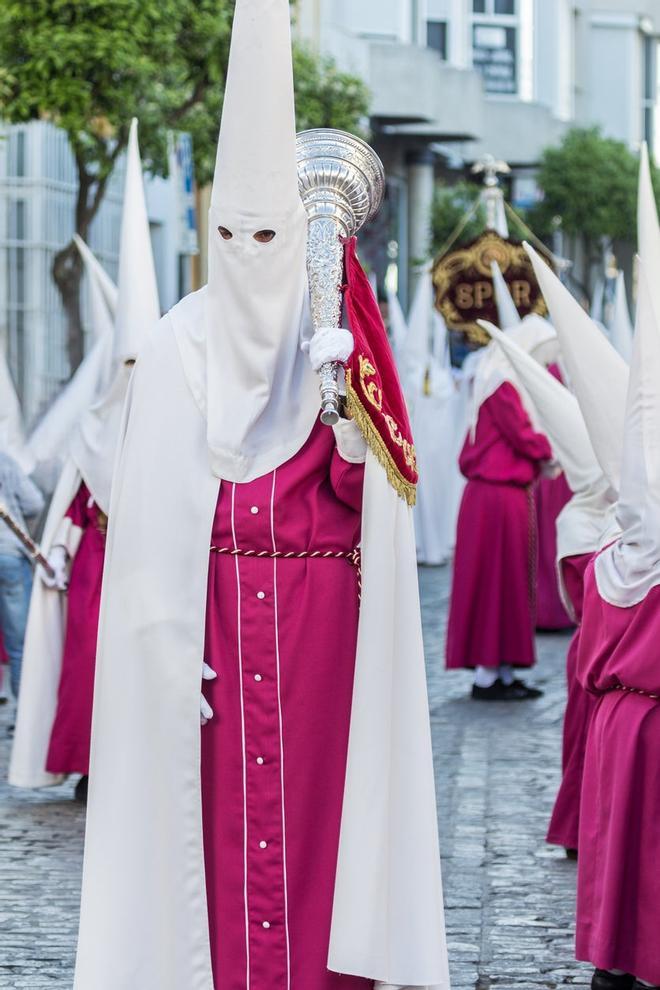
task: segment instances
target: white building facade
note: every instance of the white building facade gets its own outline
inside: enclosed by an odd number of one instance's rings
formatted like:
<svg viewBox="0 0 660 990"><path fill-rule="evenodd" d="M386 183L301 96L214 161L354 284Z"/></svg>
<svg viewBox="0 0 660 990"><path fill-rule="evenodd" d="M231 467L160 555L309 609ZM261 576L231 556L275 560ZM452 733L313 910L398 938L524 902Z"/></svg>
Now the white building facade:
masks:
<svg viewBox="0 0 660 990"><path fill-rule="evenodd" d="M67 356L65 317L51 271L54 255L69 242L74 231L74 213L77 184L75 165L65 134L48 122L34 122L22 125L0 127L0 345L5 347L28 427L34 424L71 374ZM147 180L147 199L161 304L164 311L175 303L190 287L186 252L193 249L181 243L181 198L176 182L156 178ZM109 182L104 201L91 227L90 245L111 277L116 280L125 164L120 160ZM86 295L83 290L83 324L87 319Z"/></svg>
<svg viewBox="0 0 660 990"><path fill-rule="evenodd" d="M371 88L373 100L371 124L375 142L388 170L397 216L389 219L390 231L398 243L402 294L405 301L407 272L428 253L428 224L435 171L440 167L463 167L489 152L513 166L512 201L525 206L535 194L533 171L543 149L559 141L569 126L600 124L605 134L620 139L634 149L646 138L660 160L660 93L658 81L658 55L660 39L660 0L297 0L297 34L320 51L332 54L343 67L361 74Z"/></svg>

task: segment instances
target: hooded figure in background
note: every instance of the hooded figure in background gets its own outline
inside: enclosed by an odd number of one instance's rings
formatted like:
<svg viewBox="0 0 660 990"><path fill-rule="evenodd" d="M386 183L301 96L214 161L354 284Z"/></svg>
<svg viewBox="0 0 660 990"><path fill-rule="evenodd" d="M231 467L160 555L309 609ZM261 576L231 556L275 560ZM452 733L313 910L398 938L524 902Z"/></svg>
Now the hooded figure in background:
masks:
<svg viewBox="0 0 660 990"><path fill-rule="evenodd" d="M556 524L558 516L570 498L570 492L562 472L555 477L540 476L535 489L535 503L537 522L537 535L536 558L537 562L536 621L537 628L548 629L562 629L571 625L571 620L567 614L559 594L556 577ZM499 318L499 326L504 331L520 325L521 319L506 282L497 262L493 260L491 267ZM562 377L558 364L554 361L549 366L551 373L562 382Z"/></svg>
<svg viewBox="0 0 660 990"><path fill-rule="evenodd" d="M578 659L578 677L585 688L595 696L596 706L587 741L580 825L576 949L578 958L596 966L592 984L597 990L615 990L660 985L660 950L657 925L657 906L660 899L660 873L657 866L660 855L658 766L660 762L660 670L657 660L660 606L660 332L659 312L642 259L637 317L627 405L620 491L616 514L621 536L600 554L586 571L582 629Z"/></svg>
<svg viewBox="0 0 660 990"><path fill-rule="evenodd" d="M50 506L42 546L56 575L51 579L42 571L33 591L25 650L25 678L21 692L9 779L17 787L40 787L58 783L71 773L84 775L76 788L76 797L84 800L87 788L97 633L112 475L120 429L121 417L131 373L146 329L159 320L159 304L137 135L137 121L133 121L130 130L120 245L119 284L116 318L112 320L96 270L85 253L96 339L107 354L102 376L106 383L104 394L82 417L71 438L68 457Z"/></svg>
<svg viewBox="0 0 660 990"><path fill-rule="evenodd" d="M411 416L420 474L415 511L415 522L418 562L430 565L446 564L453 551L458 510L463 483L458 467L459 441L459 397L451 371L446 327L442 318L435 308L431 273L427 270L420 278L409 319L409 329L403 352L407 398Z"/></svg>
<svg viewBox="0 0 660 990"><path fill-rule="evenodd" d="M314 373L306 266L307 218L298 192L289 7L287 0L237 0L209 225L209 285L178 304L161 322L140 354L131 383L111 501L99 638L76 990L223 990L246 985L253 990L448 987L432 758L411 511L414 457L405 409L376 301L349 241L345 253L345 302L355 347L347 362L347 396L353 417L330 429L319 422L318 382ZM382 412L396 443L379 430Z"/></svg>
<svg viewBox="0 0 660 990"><path fill-rule="evenodd" d="M580 800L587 733L594 705L593 696L584 691L576 676L582 606L584 573L594 554L617 535L614 514L617 493L605 477L593 451L587 428L576 398L506 335L489 325L490 334L506 354L529 395L573 494L557 520L557 571L562 598L567 611L578 625L567 651L567 704L564 722L562 765L562 782L556 799L547 837L549 843L563 846L572 854L578 847ZM602 343L608 346L594 324L595 335L582 335L571 318L564 324L563 309L558 314L557 332L561 339L565 330L579 338L576 347L569 351L571 378L598 367ZM611 396L602 394L602 403L613 401ZM575 362L575 350L581 351L581 358Z"/></svg>
<svg viewBox="0 0 660 990"><path fill-rule="evenodd" d="M535 664L534 635L536 570L535 557L536 527L533 485L543 468L554 458L549 442L533 422L533 408L508 359L494 343L484 350L475 376L472 423L458 463L467 481L459 513L447 639L447 669L476 668L472 697L479 700L519 700L538 697L541 693L515 678L512 668L530 668ZM547 322L537 317L529 317L507 332L524 350L543 363L557 350L556 334Z"/></svg>

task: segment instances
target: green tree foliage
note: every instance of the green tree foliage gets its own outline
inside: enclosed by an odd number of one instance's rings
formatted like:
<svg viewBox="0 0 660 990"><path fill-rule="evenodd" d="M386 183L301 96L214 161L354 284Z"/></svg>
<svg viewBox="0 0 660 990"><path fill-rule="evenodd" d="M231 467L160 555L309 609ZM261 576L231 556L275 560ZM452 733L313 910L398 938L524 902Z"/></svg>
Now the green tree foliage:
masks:
<svg viewBox="0 0 660 990"><path fill-rule="evenodd" d="M208 181L213 170L233 14L233 0L28 0L2 0L0 7L0 115L11 123L48 119L67 131L80 180L75 213L75 230L85 239L104 195L114 164L126 145L131 116L140 120L140 143L144 161L151 172L163 174L167 166L167 130L189 131L192 135L198 181ZM339 71L329 59L321 60L302 47L294 52L301 127L332 126L357 129L368 110L368 93L360 81ZM56 255L52 272L64 303L69 325L69 354L73 369L82 358L82 343L79 290L82 268L79 255L70 244Z"/></svg>
<svg viewBox="0 0 660 990"><path fill-rule="evenodd" d="M550 229L554 218L558 218L562 228L568 235L583 238L588 252L591 256L603 239L635 240L639 160L624 143L603 136L598 127L584 129L578 128L570 130L560 145L545 149L540 163L538 182L544 198L530 213L530 223L544 230ZM660 190L660 173L655 169L654 182L656 190Z"/></svg>
<svg viewBox="0 0 660 990"><path fill-rule="evenodd" d="M482 210L478 207L470 220L464 223L467 216L476 206L480 193L480 187L473 182L461 180L452 185L437 184L435 189L432 214L432 249L434 256L445 251L455 236L456 238L450 247L458 247L475 239L484 228L485 218Z"/></svg>

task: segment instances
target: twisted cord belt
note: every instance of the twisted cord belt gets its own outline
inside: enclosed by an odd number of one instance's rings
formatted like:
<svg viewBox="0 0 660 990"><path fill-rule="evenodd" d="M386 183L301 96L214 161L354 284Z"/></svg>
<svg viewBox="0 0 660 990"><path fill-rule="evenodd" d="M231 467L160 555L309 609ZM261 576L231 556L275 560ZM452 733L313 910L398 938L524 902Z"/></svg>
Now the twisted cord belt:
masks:
<svg viewBox="0 0 660 990"><path fill-rule="evenodd" d="M619 684L609 689L606 693L609 693L613 691L617 691L631 694L635 694L656 701L660 701L660 695L645 691L641 689L634 688Z"/></svg>
<svg viewBox="0 0 660 990"><path fill-rule="evenodd" d="M237 548L211 546L209 552L224 556L239 557L258 559L291 560L311 559L316 560L344 560L356 569L358 584L358 594L361 598L361 551L359 547L349 551L284 551L248 550Z"/></svg>

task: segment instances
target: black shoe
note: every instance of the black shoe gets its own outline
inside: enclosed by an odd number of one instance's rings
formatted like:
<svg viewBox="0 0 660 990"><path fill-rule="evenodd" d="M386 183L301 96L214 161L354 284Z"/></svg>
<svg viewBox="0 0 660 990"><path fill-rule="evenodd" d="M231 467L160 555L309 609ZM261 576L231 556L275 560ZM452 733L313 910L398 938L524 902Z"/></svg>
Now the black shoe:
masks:
<svg viewBox="0 0 660 990"><path fill-rule="evenodd" d="M472 699L486 701L499 701L508 700L508 689L499 677L491 686L486 688L473 684L472 689Z"/></svg>
<svg viewBox="0 0 660 990"><path fill-rule="evenodd" d="M575 848L571 848L567 847L565 850L567 859L573 861L578 861L578 850Z"/></svg>
<svg viewBox="0 0 660 990"><path fill-rule="evenodd" d="M87 803L88 783L88 776L85 775L81 777L76 785L74 793L74 799L79 802L85 804Z"/></svg>
<svg viewBox="0 0 660 990"><path fill-rule="evenodd" d="M536 699L542 697L544 693L541 689L529 687L526 683L521 680L515 680L509 685L507 685L507 689L511 694L510 700L521 700Z"/></svg>
<svg viewBox="0 0 660 990"><path fill-rule="evenodd" d="M615 975L605 970L596 969L593 975L591 985L591 990L632 990L635 985L635 977L627 974L621 975Z"/></svg>
<svg viewBox="0 0 660 990"><path fill-rule="evenodd" d="M650 987L645 984L640 983L637 979L632 986L632 990L660 990L659 986Z"/></svg>

